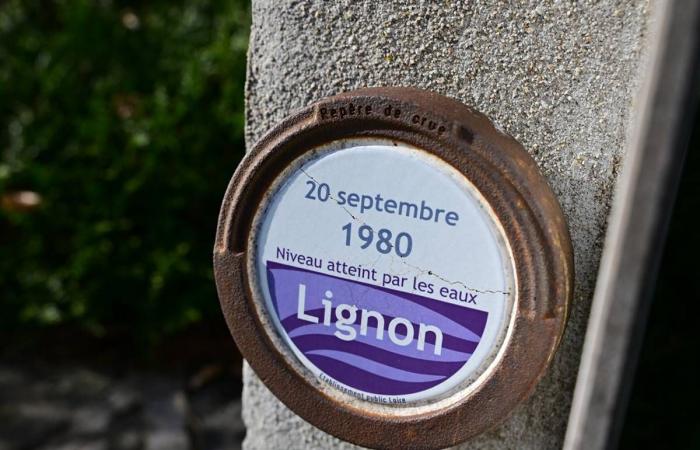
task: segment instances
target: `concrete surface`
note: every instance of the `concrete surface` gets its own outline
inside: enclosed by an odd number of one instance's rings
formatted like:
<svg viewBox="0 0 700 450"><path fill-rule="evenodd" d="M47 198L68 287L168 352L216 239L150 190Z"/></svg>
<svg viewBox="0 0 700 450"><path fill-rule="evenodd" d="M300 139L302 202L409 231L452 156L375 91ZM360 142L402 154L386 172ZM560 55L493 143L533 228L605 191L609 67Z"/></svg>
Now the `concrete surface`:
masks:
<svg viewBox="0 0 700 450"><path fill-rule="evenodd" d="M584 2L527 2L515 7L508 1L452 1L440 2L353 0L330 2L303 0L296 1L254 0L247 92L247 140L249 146L269 128L294 109L327 95L361 87L385 85L417 86L457 98L491 117L495 124L519 140L539 164L561 202L570 225L575 252L576 290L569 324L557 357L535 394L498 428L459 447L467 449L555 449L562 445L598 265L613 186L617 175L644 53L649 7L644 0ZM337 449L354 448L312 427L281 405L246 366L242 414L248 430L243 447L249 449Z"/></svg>
<svg viewBox="0 0 700 450"><path fill-rule="evenodd" d="M695 0L677 0L660 3L655 9L649 34L648 63L638 100L621 174L616 188L592 307L565 442L565 450L601 450L617 448L625 422L628 401L642 343L648 340L645 329L666 239L666 235L679 183L684 172L683 166L692 130L696 105L696 78L700 70L699 61L700 37L696 32L700 27L700 3Z"/></svg>

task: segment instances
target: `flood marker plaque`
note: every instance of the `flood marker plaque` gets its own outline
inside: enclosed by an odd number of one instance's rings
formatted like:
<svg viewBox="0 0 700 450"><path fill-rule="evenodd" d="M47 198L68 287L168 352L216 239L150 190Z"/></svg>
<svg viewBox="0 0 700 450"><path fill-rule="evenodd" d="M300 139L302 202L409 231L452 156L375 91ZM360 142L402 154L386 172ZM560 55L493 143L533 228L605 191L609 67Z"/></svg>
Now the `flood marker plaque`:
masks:
<svg viewBox="0 0 700 450"><path fill-rule="evenodd" d="M406 88L378 88L362 90L321 100L286 119L258 142L234 174L221 209L214 259L217 286L226 320L239 348L259 376L277 397L309 422L345 440L372 447L410 446L429 448L456 444L500 423L533 389L553 356L564 328L572 290L572 250L565 222L555 198L533 161L515 140L499 132L484 116L453 100L432 93Z"/></svg>

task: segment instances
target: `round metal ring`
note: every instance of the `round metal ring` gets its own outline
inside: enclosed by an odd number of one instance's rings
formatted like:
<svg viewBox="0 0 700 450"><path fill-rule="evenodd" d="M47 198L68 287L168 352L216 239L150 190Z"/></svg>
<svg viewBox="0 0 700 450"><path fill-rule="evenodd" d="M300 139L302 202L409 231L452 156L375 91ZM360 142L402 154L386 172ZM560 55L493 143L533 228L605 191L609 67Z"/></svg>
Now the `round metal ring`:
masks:
<svg viewBox="0 0 700 450"><path fill-rule="evenodd" d="M370 88L325 98L291 115L266 134L242 161L232 178L221 208L214 251L214 270L220 302L230 331L243 355L263 382L284 404L313 425L344 440L371 448L440 448L455 445L498 425L533 391L553 357L564 330L573 290L573 255L566 222L556 198L535 163L518 142L496 129L485 116L454 100L431 92L408 88ZM454 392L442 399L405 409L349 400L320 387L318 378L292 357L265 314L250 263L259 208L267 202L275 185L287 168L313 150L343 139L393 140L422 150L451 166L473 184L497 216L509 246L515 274L515 293L507 336L489 369L467 392Z"/></svg>

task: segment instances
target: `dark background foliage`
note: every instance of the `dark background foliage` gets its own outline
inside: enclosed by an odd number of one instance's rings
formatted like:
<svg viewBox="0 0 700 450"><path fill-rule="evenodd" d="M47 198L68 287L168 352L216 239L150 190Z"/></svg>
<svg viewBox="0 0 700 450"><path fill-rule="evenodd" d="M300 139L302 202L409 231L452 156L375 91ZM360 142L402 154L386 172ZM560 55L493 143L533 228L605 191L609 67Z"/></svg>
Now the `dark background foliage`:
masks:
<svg viewBox="0 0 700 450"><path fill-rule="evenodd" d="M0 3L0 193L3 207L0 211L0 326L4 332L56 325L76 327L98 336L124 330L147 344L200 320L220 315L211 269L211 253L219 203L232 172L243 153L243 93L250 6L244 0L198 0L134 3L115 1L11 1ZM30 208L13 200L21 190L39 194L41 204Z"/></svg>

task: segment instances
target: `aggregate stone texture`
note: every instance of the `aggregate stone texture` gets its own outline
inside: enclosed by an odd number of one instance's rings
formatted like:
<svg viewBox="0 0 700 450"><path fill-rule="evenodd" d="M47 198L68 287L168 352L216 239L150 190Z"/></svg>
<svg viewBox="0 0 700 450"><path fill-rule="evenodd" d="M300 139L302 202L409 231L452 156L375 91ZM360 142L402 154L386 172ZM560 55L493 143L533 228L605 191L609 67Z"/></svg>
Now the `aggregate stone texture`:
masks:
<svg viewBox="0 0 700 450"><path fill-rule="evenodd" d="M382 1L374 0L312 1L253 0L253 21L248 65L246 138L249 148L261 135L289 113L320 98L356 88L375 86L411 86L429 89L457 99L488 115L497 127L516 138L535 159L559 199L569 223L575 252L576 288L569 322L560 348L549 371L532 396L499 427L458 447L465 449L556 449L562 446L596 276L613 188L620 166L640 76L644 68L650 7L645 0L559 1ZM344 449L357 448L323 433L288 411L262 384L248 366L244 373L243 416L248 432L243 448L250 449Z"/></svg>

